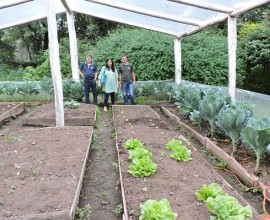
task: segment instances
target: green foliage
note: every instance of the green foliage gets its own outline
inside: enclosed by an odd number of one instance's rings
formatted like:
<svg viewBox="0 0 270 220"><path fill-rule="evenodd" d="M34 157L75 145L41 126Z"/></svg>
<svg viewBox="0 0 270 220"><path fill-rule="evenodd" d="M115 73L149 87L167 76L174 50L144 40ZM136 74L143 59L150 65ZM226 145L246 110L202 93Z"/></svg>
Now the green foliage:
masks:
<svg viewBox="0 0 270 220"><path fill-rule="evenodd" d="M157 169L157 164L153 163L153 161L148 157L143 157L143 158L135 160L134 159L134 163L130 164L128 167L128 173L132 174L135 177L144 177L149 176L155 173Z"/></svg>
<svg viewBox="0 0 270 220"><path fill-rule="evenodd" d="M224 193L223 192L223 191L219 184L215 183L210 183L212 184L206 185L205 184L199 188L200 189L196 191L196 196L199 201L205 201L210 197L214 198L219 195Z"/></svg>
<svg viewBox="0 0 270 220"><path fill-rule="evenodd" d="M247 22L243 24L239 31L239 36L240 40L242 37L242 39L247 37L253 33L254 31L258 31L259 29L263 28L263 24L261 23Z"/></svg>
<svg viewBox="0 0 270 220"><path fill-rule="evenodd" d="M214 133L216 130L216 124L215 124L217 117L219 114L219 113L224 106L225 105L225 101L224 98L217 93L218 94L212 95L206 95L200 103L199 111L200 111L204 120L208 121L210 126L211 138L213 138L214 134Z"/></svg>
<svg viewBox="0 0 270 220"><path fill-rule="evenodd" d="M182 115L189 115L191 111L198 110L199 108L200 102L202 98L202 92L199 88L192 86L181 86L181 85L176 89L174 98L176 101L176 103Z"/></svg>
<svg viewBox="0 0 270 220"><path fill-rule="evenodd" d="M54 89L52 79L47 77L43 77L40 81L40 83L41 91L46 95L48 103L50 100L50 96L54 93Z"/></svg>
<svg viewBox="0 0 270 220"><path fill-rule="evenodd" d="M250 206L246 206L244 207L240 204L236 198L227 194L224 194L222 189L217 183L213 183L209 185L204 185L198 190L196 192L197 199L200 201L205 201L205 202L207 209L215 216L210 216L210 220L222 220L235 219L247 220L252 218L252 210Z"/></svg>
<svg viewBox="0 0 270 220"><path fill-rule="evenodd" d="M219 33L211 32L209 30L205 30L192 36L184 39L182 44L183 70L183 78L186 80L209 85L223 86L227 86L228 82L228 56L227 41L227 37ZM237 57L237 87L242 88L245 75L245 63L241 57ZM242 53L240 46L237 52Z"/></svg>
<svg viewBox="0 0 270 220"><path fill-rule="evenodd" d="M22 80L23 72L23 67L15 68L11 66L6 64L1 64L0 62L0 81L20 81Z"/></svg>
<svg viewBox="0 0 270 220"><path fill-rule="evenodd" d="M141 216L140 214L139 220L175 220L177 216L177 214L172 212L172 210L170 206L170 202L166 199L161 199L160 201L154 200L147 200L144 204L140 204L141 212Z"/></svg>
<svg viewBox="0 0 270 220"><path fill-rule="evenodd" d="M242 141L245 145L246 146L252 149L256 155L256 162L255 173L258 173L259 169L260 161L261 157L265 154L267 150L270 146L270 116L266 117L268 116L258 119L250 118L247 124L247 127L244 128L241 133L241 137Z"/></svg>
<svg viewBox="0 0 270 220"><path fill-rule="evenodd" d="M88 203L84 208L81 208L77 207L75 211L75 213L76 219L80 220L91 219L92 211L93 213L93 209Z"/></svg>
<svg viewBox="0 0 270 220"><path fill-rule="evenodd" d="M141 159L145 157L151 158L152 157L152 153L146 149L139 147L138 147L134 149L129 151L129 159L132 160L133 163L137 163L135 162L139 159Z"/></svg>
<svg viewBox="0 0 270 220"><path fill-rule="evenodd" d="M71 108L72 109L76 109L80 107L80 103L76 102L78 101L70 100L72 101L65 101L64 103L64 107Z"/></svg>
<svg viewBox="0 0 270 220"><path fill-rule="evenodd" d="M127 149L132 149L139 148L143 147L143 145L140 140L136 139L138 138L135 138L127 140L124 144L124 147Z"/></svg>
<svg viewBox="0 0 270 220"><path fill-rule="evenodd" d="M248 106L248 108L244 108L240 105L235 105L237 106L233 106L230 108L223 108L220 112L217 118L216 125L217 127L222 133L230 138L232 142L232 157L236 151L236 147L239 142L240 138L240 134L243 128L246 127L247 123L249 119L252 115L252 112Z"/></svg>
<svg viewBox="0 0 270 220"><path fill-rule="evenodd" d="M166 148L172 151L172 155L171 153L170 157L178 161L186 161L184 162L191 160L191 152L181 141L174 139L173 139L167 143Z"/></svg>
<svg viewBox="0 0 270 220"><path fill-rule="evenodd" d="M84 96L84 92L82 82L77 82L71 79L67 80L66 79L63 83L63 95L65 100L73 100L78 101L82 100L83 96Z"/></svg>
<svg viewBox="0 0 270 220"><path fill-rule="evenodd" d="M209 211L213 214L215 215L215 217L210 219L222 220L235 219L240 219L245 220L252 219L252 210L250 206L242 206L235 197L225 194L223 195L219 195L214 198L210 197L206 200L206 206Z"/></svg>
<svg viewBox="0 0 270 220"><path fill-rule="evenodd" d="M259 27L244 38L242 46L244 47L245 52L242 57L246 60L247 70L247 77L245 81L245 89L266 94L270 94L270 85L269 80L270 63L269 59L270 47L270 30L269 23L265 23L257 26Z"/></svg>
<svg viewBox="0 0 270 220"><path fill-rule="evenodd" d="M170 79L174 77L174 70L173 47L173 41L172 37L167 35L155 32L142 29L132 28L120 28L110 33L109 33L107 37L99 39L95 47L93 48L92 52L98 64L101 66L105 63L106 59L110 57L115 61L115 65L116 67L120 64L122 55L127 54L129 58L129 62L133 64L136 75L138 80L153 80Z"/></svg>

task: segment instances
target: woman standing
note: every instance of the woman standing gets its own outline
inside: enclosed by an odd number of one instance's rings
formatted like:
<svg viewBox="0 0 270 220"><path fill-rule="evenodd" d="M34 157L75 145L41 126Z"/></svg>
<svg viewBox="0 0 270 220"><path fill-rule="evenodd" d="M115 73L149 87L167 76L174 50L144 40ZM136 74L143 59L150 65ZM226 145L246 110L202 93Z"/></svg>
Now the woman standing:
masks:
<svg viewBox="0 0 270 220"><path fill-rule="evenodd" d="M106 61L106 65L102 67L102 68L99 75L99 80L101 80L102 88L102 89L105 93L104 104L104 111L107 112L109 107L108 100L110 95L112 105L116 104L115 103L115 93L117 92L118 84L118 75L117 71L114 66L114 63L112 59L109 59Z"/></svg>

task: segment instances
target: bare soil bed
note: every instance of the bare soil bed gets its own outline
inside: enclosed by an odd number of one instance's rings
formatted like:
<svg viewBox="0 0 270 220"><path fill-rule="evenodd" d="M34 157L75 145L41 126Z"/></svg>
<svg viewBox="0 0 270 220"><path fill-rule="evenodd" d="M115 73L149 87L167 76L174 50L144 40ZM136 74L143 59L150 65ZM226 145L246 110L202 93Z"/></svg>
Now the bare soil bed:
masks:
<svg viewBox="0 0 270 220"><path fill-rule="evenodd" d="M0 144L1 148L0 157L0 168L1 172L0 181L0 219L72 219L78 200L83 171L89 148L89 142L91 139L92 127L88 127L38 128L24 128L19 126L11 129L0 130Z"/></svg>
<svg viewBox="0 0 270 220"><path fill-rule="evenodd" d="M247 203L240 194L238 194L234 188L219 175L216 171L205 159L190 142L179 133L171 130L167 124L148 106L113 106L114 123L117 136L117 144L119 151L119 159L122 183L122 192L124 207L124 219L139 219L140 213L140 205L149 199L159 200L165 198L169 199L173 212L178 213L178 219L209 219L209 214L204 204L198 202L194 193L204 184L209 184L213 182L219 183L223 187L224 191L236 197L242 205L246 205ZM157 171L153 176L145 178L136 178L128 173L128 166L131 162L128 159L128 154L127 150L123 148L123 144L130 138L137 138L145 144L146 148L152 152L153 162L158 165ZM173 138L182 140L192 152L192 161L186 162L177 162L169 157L170 153L166 148L166 144ZM253 219L260 219L255 210L253 210Z"/></svg>
<svg viewBox="0 0 270 220"><path fill-rule="evenodd" d="M68 126L93 126L95 123L96 115L95 117L96 106L83 103L80 103L80 104L79 108L74 109L68 108L64 108L65 121L65 125ZM26 125L41 126L55 126L55 120L56 116L55 111L55 107L54 103L51 103L47 104L42 104L39 106L26 118L25 119L23 123Z"/></svg>

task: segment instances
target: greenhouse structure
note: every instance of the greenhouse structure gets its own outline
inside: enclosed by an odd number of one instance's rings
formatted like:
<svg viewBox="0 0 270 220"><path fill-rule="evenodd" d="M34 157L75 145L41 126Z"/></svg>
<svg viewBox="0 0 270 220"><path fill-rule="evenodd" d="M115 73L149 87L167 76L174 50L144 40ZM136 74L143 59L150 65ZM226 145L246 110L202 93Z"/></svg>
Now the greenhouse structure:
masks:
<svg viewBox="0 0 270 220"><path fill-rule="evenodd" d="M70 42L70 48L72 72L72 78L79 81L77 42L74 21L74 13L80 13L100 18L169 34L175 37L174 42L175 66L175 84L181 83L181 40L186 37L214 24L227 20L228 28L228 60L229 66L228 75L228 91L230 96L234 99L238 98L236 94L236 58L237 36L237 16L250 10L270 3L270 0L175 0L140 0L136 1L132 0L56 0L0 0L0 30L9 28L41 19L47 18L49 37L50 62L55 94L56 122L56 126L64 126L64 113L62 83L60 67L59 48L57 30L56 15L66 13ZM262 98L269 102L268 97Z"/></svg>

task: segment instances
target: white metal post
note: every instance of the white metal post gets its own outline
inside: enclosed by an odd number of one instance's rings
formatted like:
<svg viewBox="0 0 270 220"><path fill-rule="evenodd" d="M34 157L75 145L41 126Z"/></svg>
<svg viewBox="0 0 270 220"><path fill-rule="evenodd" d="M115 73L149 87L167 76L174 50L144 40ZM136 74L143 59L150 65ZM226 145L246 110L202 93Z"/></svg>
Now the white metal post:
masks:
<svg viewBox="0 0 270 220"><path fill-rule="evenodd" d="M55 0L48 0L47 15L48 28L49 42L49 51L50 63L52 78L54 86L55 105L56 115L56 126L64 126L64 110L63 99L62 80L60 67L59 48L58 40L57 27L56 19L55 6Z"/></svg>
<svg viewBox="0 0 270 220"><path fill-rule="evenodd" d="M228 56L229 66L229 77L228 81L229 95L231 96L232 100L235 100L236 98L236 59L237 39L237 35L236 18L234 17L229 16L228 19L228 50L229 58Z"/></svg>
<svg viewBox="0 0 270 220"><path fill-rule="evenodd" d="M175 66L175 82L177 85L181 83L181 79L182 67L181 68L182 63L181 46L181 39L174 39L174 50Z"/></svg>
<svg viewBox="0 0 270 220"><path fill-rule="evenodd" d="M71 62L72 76L73 80L78 81L79 81L79 76L78 59L77 41L75 28L74 21L74 16L73 12L68 12L66 13L68 26L70 45L70 50Z"/></svg>

